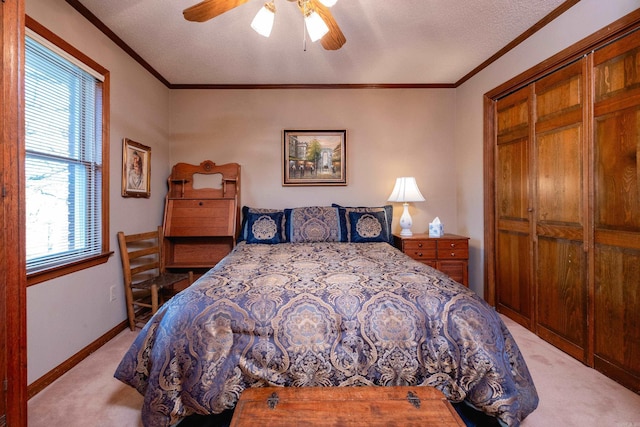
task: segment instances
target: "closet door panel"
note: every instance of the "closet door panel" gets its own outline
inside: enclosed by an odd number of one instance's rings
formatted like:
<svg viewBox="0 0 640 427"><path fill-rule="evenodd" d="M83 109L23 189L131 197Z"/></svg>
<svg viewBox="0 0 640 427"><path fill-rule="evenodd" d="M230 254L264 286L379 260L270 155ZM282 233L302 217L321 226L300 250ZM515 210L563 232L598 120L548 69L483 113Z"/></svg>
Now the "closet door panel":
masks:
<svg viewBox="0 0 640 427"><path fill-rule="evenodd" d="M633 390L640 391L640 31L632 34L599 50L594 53L595 77L594 132L594 239L595 243L594 330L594 359L595 367Z"/></svg>
<svg viewBox="0 0 640 427"><path fill-rule="evenodd" d="M640 391L640 250L636 250L605 245L597 243L596 248L595 339L595 367L635 391Z"/></svg>
<svg viewBox="0 0 640 427"><path fill-rule="evenodd" d="M523 88L498 101L496 118L498 131L495 152L496 163L495 178L496 239L495 243L496 265L496 309L531 330L532 327L533 290L530 258L532 251L531 240L530 169L530 100L531 88Z"/></svg>
<svg viewBox="0 0 640 427"><path fill-rule="evenodd" d="M594 52L595 90L595 103L601 103L610 98L629 95L632 91L640 86L640 30L635 32ZM620 98L618 102L623 101Z"/></svg>
<svg viewBox="0 0 640 427"><path fill-rule="evenodd" d="M586 306L587 298L585 286L586 281L587 261L581 242L555 238L539 237L537 246L538 264L536 280L539 288L537 302L537 332L543 338L579 360L584 361L587 335Z"/></svg>
<svg viewBox="0 0 640 427"><path fill-rule="evenodd" d="M536 138L537 170L536 178L537 192L537 212L536 216L537 224L573 225L582 229L583 218L582 194L583 190L582 167L583 159L581 123L574 124L556 131L538 134Z"/></svg>
<svg viewBox="0 0 640 427"><path fill-rule="evenodd" d="M595 367L631 389L640 390L640 167L638 163L640 158L640 107L625 109L621 111L611 111L601 106L600 111L607 113L595 119L595 254L594 331L595 338L594 351Z"/></svg>
<svg viewBox="0 0 640 427"><path fill-rule="evenodd" d="M523 233L501 230L498 233L496 249L497 263L496 270L497 310L524 326L531 329L532 325L532 308L533 304L531 296L530 273L531 266L530 261L530 239L528 233Z"/></svg>
<svg viewBox="0 0 640 427"><path fill-rule="evenodd" d="M529 202L528 198L529 172L528 138L521 138L514 141L503 143L498 146L498 168L496 184L498 219L515 221L528 222L528 212Z"/></svg>
<svg viewBox="0 0 640 427"><path fill-rule="evenodd" d="M534 83L536 106L534 167L534 212L535 228L534 247L536 311L536 332L543 338L583 362L587 362L587 258L585 252L585 191L586 171L585 142L583 132L584 60L580 60L561 69Z"/></svg>
<svg viewBox="0 0 640 427"><path fill-rule="evenodd" d="M583 248L583 157L581 123L574 123L536 136L536 266L536 330L541 337L579 360L586 362L587 320L587 260Z"/></svg>
<svg viewBox="0 0 640 427"><path fill-rule="evenodd" d="M596 195L597 199L595 217L597 229L640 232L640 166L640 106L632 109L611 112L596 119L596 168L595 175ZM636 101L640 104L640 98Z"/></svg>

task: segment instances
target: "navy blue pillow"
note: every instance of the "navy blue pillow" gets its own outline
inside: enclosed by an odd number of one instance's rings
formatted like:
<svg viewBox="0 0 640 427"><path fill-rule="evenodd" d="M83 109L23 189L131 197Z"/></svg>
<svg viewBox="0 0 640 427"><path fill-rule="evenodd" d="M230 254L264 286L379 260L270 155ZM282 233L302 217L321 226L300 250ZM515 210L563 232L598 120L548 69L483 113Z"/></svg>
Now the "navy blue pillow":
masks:
<svg viewBox="0 0 640 427"><path fill-rule="evenodd" d="M381 213L384 215L383 228L385 228L387 237L388 237L387 242L393 245L394 244L392 232L392 219L393 209L392 205L386 205L378 207L344 207L334 203L332 206L339 208L340 228L342 233L340 241L345 242L354 242L351 231L351 227L349 217L350 212L371 213Z"/></svg>
<svg viewBox="0 0 640 427"><path fill-rule="evenodd" d="M356 243L375 242L389 242L389 234L386 222L386 213L382 211L364 212L356 211L349 212L350 232L351 241Z"/></svg>
<svg viewBox="0 0 640 427"><path fill-rule="evenodd" d="M271 244L281 243L285 241L282 234L282 223L284 215L283 211L257 213L248 211L246 215L246 225L245 229L246 235L245 237L248 244L258 243Z"/></svg>
<svg viewBox="0 0 640 427"><path fill-rule="evenodd" d="M265 208L255 208L247 206L242 206L242 218L241 227L239 235L237 239L238 242L246 240L248 235L247 225L249 213L272 213L283 212L282 210Z"/></svg>

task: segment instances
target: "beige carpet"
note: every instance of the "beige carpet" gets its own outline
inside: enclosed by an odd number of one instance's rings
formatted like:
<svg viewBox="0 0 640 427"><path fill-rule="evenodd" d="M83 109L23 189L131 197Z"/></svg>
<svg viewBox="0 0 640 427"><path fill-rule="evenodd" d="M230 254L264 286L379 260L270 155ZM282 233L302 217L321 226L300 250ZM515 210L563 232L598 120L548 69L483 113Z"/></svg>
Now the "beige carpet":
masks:
<svg viewBox="0 0 640 427"><path fill-rule="evenodd" d="M503 318L520 346L535 382L540 398L540 406L522 423L522 427L598 427L605 426L628 427L640 427L640 396L566 355L507 318ZM139 413L143 398L135 391L112 377L120 359L137 333L126 330L30 400L28 407L28 427L88 427L133 427L142 426Z"/></svg>

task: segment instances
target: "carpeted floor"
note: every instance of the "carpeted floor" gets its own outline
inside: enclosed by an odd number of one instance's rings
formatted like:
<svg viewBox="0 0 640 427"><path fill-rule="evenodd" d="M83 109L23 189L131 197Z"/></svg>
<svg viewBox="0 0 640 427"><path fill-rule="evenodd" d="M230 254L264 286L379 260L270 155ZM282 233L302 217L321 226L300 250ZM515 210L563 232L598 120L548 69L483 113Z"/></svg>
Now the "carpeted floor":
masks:
<svg viewBox="0 0 640 427"><path fill-rule="evenodd" d="M634 393L563 353L512 321L503 317L525 357L540 396L540 406L521 425L525 427L545 427L552 426L575 427L640 427L640 395ZM30 400L28 407L28 427L113 427L141 427L140 412L142 398L136 391L113 378L113 374L122 356L137 334L127 329ZM221 417L193 417L180 422L179 427L215 427L228 424L231 414Z"/></svg>

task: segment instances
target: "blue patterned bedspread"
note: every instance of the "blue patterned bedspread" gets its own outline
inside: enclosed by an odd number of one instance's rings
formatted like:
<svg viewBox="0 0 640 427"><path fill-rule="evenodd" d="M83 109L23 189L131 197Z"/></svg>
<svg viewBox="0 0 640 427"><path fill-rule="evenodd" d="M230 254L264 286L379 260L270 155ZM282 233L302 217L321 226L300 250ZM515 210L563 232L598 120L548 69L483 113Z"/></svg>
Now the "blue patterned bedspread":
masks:
<svg viewBox="0 0 640 427"><path fill-rule="evenodd" d="M313 243L249 244L241 242L230 255L191 286L164 304L139 334L117 369L115 377L137 389L144 397L142 417L145 426L169 426L187 415L217 413L234 407L244 388L265 386L377 386L408 385L437 387L453 402L464 401L473 407L498 418L501 424L515 427L538 405L538 396L524 360L513 338L495 311L474 293L436 270L415 261L386 243Z"/></svg>

